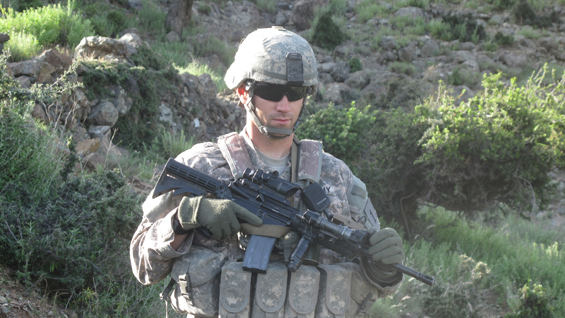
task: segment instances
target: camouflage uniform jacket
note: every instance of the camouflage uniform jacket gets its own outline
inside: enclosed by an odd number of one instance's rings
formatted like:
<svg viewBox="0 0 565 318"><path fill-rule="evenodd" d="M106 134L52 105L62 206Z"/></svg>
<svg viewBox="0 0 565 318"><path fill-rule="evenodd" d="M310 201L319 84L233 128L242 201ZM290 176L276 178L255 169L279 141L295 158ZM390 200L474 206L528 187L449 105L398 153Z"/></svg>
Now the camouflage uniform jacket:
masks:
<svg viewBox="0 0 565 318"><path fill-rule="evenodd" d="M156 283L163 279L170 273L175 259L187 253L193 244L209 247L218 246L218 242L204 239L198 235L190 234L176 252L170 245L174 238L172 222L181 198L174 198L168 193L154 199L151 192L143 205L144 216L132 239L130 249L130 256L133 273L141 283L147 285ZM327 153L323 153L321 174L319 183L328 195L331 203L329 209L332 214L342 214L357 220L361 211L357 208L349 205L348 194L351 190L354 175L344 162ZM233 175L217 144L210 142L204 142L196 145L179 155L175 160L222 180L233 180ZM267 171L272 171L260 158L247 134L242 133L250 158L256 169ZM228 250L228 260L236 260L242 258L244 252L239 247L237 236L219 243ZM279 176L290 181L290 173L287 169ZM396 285L392 288L387 287L384 294L389 294L396 289ZM378 294L383 295L383 291L380 287Z"/></svg>

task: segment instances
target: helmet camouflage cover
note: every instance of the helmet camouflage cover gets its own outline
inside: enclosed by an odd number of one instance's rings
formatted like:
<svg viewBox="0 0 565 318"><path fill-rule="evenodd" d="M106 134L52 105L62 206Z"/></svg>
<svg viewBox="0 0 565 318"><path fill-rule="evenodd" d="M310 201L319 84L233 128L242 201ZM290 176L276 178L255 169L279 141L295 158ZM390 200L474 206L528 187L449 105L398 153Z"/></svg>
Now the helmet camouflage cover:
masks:
<svg viewBox="0 0 565 318"><path fill-rule="evenodd" d="M240 45L233 62L227 71L224 79L229 89L234 89L238 87L246 80L253 80L257 82L264 82L274 84L300 86L310 86L315 90L318 80L317 66L314 53L310 45L305 39L298 35L281 27L274 27L258 29L249 34ZM302 72L298 77L304 81L302 83L294 81L292 77L294 72L287 70L288 60L288 55L295 56L301 56Z"/></svg>

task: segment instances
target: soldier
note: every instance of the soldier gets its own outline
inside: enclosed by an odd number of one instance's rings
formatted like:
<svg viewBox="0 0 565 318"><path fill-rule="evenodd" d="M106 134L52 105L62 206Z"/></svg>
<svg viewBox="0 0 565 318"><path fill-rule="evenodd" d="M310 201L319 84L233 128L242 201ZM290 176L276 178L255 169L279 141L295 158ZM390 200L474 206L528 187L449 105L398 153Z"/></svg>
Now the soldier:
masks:
<svg viewBox="0 0 565 318"><path fill-rule="evenodd" d="M154 199L151 193L143 205L144 216L131 242L130 253L133 272L140 282L147 285L157 283L171 273L170 288L174 287L170 297L174 310L198 317L351 317L364 315L375 299L393 293L402 280L402 273L374 266L372 262L360 262L316 246L310 247L303 265L295 272L289 272L285 265L298 239L297 234L282 228L263 227L261 219L232 201L205 197L173 198L170 192ZM279 27L253 31L240 45L234 61L225 75L227 86L238 94L241 106L247 110L246 126L240 134L233 133L219 137L217 143L207 142L196 145L178 156L176 160L226 182L241 177L245 168L277 171L280 177L304 187L315 182L320 184L330 199L329 213L371 232L370 240L372 259L383 264L401 263L404 258L403 243L396 231L389 228L381 229L376 213L367 195L366 187L342 161L323 151L320 142L309 140L298 141L294 136L307 96L315 93L318 80L315 56L308 42L296 34ZM255 232L278 238L266 274L260 274L243 271L241 264L249 236ZM298 209L305 210L299 196L295 196L293 204ZM213 235L209 238L195 230L201 227L207 228Z"/></svg>

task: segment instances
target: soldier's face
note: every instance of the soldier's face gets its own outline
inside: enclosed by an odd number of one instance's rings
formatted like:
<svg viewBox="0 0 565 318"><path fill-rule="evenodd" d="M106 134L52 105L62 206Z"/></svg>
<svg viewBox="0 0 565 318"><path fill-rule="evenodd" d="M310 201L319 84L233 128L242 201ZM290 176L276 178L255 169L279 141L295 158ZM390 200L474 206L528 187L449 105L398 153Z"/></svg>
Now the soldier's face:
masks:
<svg viewBox="0 0 565 318"><path fill-rule="evenodd" d="M294 101L289 101L285 94L280 101L270 101L255 95L253 97L253 101L256 108L256 112L257 116L265 126L280 128L292 129L299 116L304 98Z"/></svg>

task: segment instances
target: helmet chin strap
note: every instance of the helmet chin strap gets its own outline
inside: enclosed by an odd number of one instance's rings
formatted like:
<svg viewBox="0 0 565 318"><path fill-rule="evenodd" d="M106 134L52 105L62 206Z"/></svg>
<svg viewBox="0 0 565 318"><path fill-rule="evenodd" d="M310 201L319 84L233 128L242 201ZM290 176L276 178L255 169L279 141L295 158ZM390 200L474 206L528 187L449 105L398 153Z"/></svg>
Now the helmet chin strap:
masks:
<svg viewBox="0 0 565 318"><path fill-rule="evenodd" d="M244 105L248 113L261 133L273 139L278 140L284 139L290 136L297 128L300 122L302 113L304 108L305 98L304 98L300 113L297 120L292 129L272 127L273 126L265 126L258 117L255 110L255 106L252 101L253 95L253 83L246 85L246 89L248 93L248 99ZM272 134L282 135L280 136L276 136Z"/></svg>

